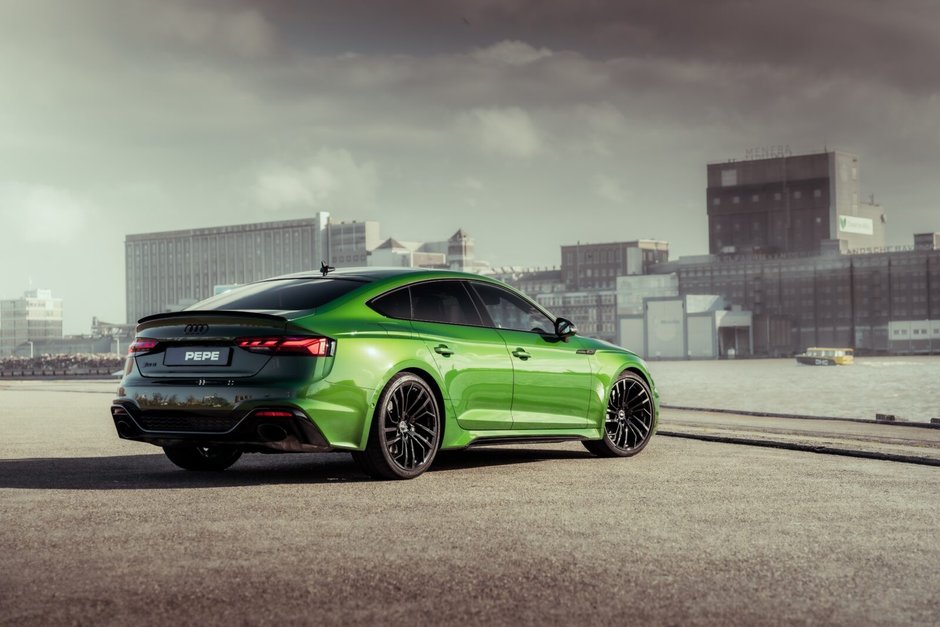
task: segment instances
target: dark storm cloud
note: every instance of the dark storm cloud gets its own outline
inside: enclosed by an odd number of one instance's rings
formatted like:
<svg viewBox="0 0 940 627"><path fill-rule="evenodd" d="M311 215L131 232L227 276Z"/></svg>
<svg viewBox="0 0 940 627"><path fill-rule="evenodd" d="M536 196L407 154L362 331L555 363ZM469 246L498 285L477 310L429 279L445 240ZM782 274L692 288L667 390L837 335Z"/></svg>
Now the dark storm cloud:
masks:
<svg viewBox="0 0 940 627"><path fill-rule="evenodd" d="M940 57L940 4L932 0L900 0L892 3L879 0L493 0L392 0L381 2L361 0L333 0L302 2L269 1L248 3L273 19L289 45L321 52L340 52L354 48L360 52L425 54L461 50L480 41L522 40L533 45L579 51L594 58L640 57L793 67L818 75L846 74L875 79L912 91L934 93L940 84L940 66L929 61Z"/></svg>

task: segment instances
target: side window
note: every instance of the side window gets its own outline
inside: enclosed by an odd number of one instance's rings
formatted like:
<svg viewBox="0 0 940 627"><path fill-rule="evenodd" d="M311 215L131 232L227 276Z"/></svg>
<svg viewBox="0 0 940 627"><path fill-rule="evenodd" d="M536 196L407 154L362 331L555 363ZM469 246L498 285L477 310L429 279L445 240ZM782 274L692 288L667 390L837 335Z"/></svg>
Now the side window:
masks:
<svg viewBox="0 0 940 627"><path fill-rule="evenodd" d="M410 293L408 288L402 288L382 295L376 298L370 303L370 307L379 313L387 317L401 319L411 319L412 315Z"/></svg>
<svg viewBox="0 0 940 627"><path fill-rule="evenodd" d="M482 326L482 320L466 288L459 281L433 281L410 286L414 320L455 324Z"/></svg>
<svg viewBox="0 0 940 627"><path fill-rule="evenodd" d="M514 294L496 286L482 283L474 282L473 287L481 299L495 326L504 329L536 332L548 335L554 333L554 324L552 320L532 304Z"/></svg>

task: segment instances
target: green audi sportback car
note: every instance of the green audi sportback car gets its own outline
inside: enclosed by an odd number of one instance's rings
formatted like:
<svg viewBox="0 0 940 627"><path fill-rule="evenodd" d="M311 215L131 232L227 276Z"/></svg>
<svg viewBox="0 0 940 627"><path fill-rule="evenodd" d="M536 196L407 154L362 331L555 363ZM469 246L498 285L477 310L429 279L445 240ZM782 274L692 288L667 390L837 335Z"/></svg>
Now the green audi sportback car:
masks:
<svg viewBox="0 0 940 627"><path fill-rule="evenodd" d="M633 353L603 341L577 336L575 327L499 281L464 273L415 269L354 269L299 273L249 284L203 301L183 311L141 318L111 415L120 438L160 445L173 463L188 470L223 470L245 453L350 451L366 473L378 478L413 478L429 468L439 450L490 444L580 440L588 450L599 456L628 457L640 452L650 440L658 421L658 396L645 363Z"/></svg>

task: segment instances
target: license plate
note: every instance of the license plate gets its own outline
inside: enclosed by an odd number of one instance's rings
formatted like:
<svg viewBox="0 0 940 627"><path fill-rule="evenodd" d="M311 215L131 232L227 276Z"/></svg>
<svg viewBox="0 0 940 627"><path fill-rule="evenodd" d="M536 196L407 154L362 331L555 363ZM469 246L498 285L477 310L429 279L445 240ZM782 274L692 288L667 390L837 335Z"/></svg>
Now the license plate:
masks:
<svg viewBox="0 0 940 627"><path fill-rule="evenodd" d="M231 354L231 347L168 347L165 353L163 365L172 366L229 366Z"/></svg>

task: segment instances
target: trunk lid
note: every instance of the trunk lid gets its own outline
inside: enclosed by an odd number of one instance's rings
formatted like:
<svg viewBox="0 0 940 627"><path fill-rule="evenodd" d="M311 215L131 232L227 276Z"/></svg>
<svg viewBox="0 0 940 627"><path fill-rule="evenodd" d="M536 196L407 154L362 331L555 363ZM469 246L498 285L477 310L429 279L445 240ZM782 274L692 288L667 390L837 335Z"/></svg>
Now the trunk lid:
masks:
<svg viewBox="0 0 940 627"><path fill-rule="evenodd" d="M239 348L239 340L246 338L279 338L290 335L309 335L308 331L295 327L283 316L249 311L204 311L176 312L152 315L141 319L137 329L137 338L156 341L155 346L145 352L132 354L143 377L176 378L241 378L256 375L273 356Z"/></svg>

